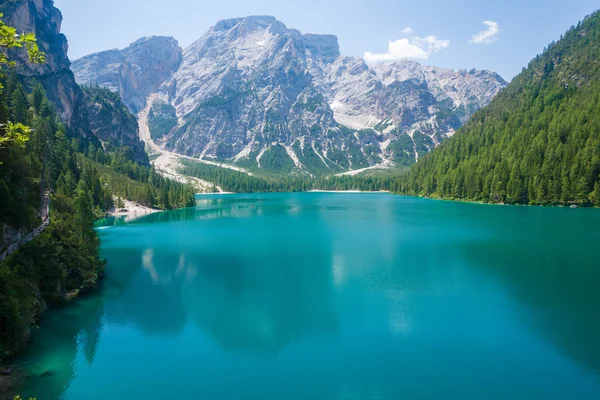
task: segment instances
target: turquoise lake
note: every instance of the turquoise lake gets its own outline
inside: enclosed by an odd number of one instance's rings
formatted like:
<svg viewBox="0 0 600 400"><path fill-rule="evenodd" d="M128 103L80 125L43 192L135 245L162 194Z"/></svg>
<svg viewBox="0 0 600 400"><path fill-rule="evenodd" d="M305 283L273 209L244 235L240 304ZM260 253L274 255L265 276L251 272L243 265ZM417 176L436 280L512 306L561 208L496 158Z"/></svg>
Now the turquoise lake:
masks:
<svg viewBox="0 0 600 400"><path fill-rule="evenodd" d="M303 193L198 196L198 207L151 215L133 222L109 221L99 229L103 255L107 260L106 279L99 290L65 308L49 312L20 361L31 377L20 394L41 399L600 399L600 210L478 205L376 194Z"/></svg>

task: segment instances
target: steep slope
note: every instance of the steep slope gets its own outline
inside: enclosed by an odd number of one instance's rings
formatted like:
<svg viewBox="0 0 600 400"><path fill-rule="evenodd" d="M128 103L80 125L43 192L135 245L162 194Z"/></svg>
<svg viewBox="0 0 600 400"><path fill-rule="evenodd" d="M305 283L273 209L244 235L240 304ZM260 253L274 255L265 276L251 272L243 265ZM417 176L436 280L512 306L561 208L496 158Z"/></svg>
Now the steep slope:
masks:
<svg viewBox="0 0 600 400"><path fill-rule="evenodd" d="M99 87L83 87L85 109L89 122L89 126L96 137L102 141L104 148L109 150L120 147L130 159L140 161L147 165L148 157L140 140L139 135L138 122L122 102L119 95L107 89Z"/></svg>
<svg viewBox="0 0 600 400"><path fill-rule="evenodd" d="M136 114L145 107L146 99L150 94L155 93L162 84L171 77L181 62L182 50L178 45L176 40L170 37L151 37L140 39L125 49L121 50L110 50L90 55L74 61L71 68L75 75L77 82L88 85L92 84L106 87L119 94L132 113Z"/></svg>
<svg viewBox="0 0 600 400"><path fill-rule="evenodd" d="M60 31L62 20L62 16L59 10L53 6L53 0L34 0L12 1L0 1L0 12L4 14L4 20L8 25L16 27L19 31L32 32L36 34L40 48L46 55L46 61L42 64L29 64L27 57L27 53L21 49L16 49L9 51L9 56L17 62L17 74L25 78L34 78L44 86L47 96L56 106L62 120L68 127L78 131L82 136L87 133L79 128L85 124L82 111L79 106L82 102L82 93L78 89L70 69L70 64L67 54L67 39Z"/></svg>
<svg viewBox="0 0 600 400"><path fill-rule="evenodd" d="M506 83L499 75L489 71L465 70L455 71L442 68L424 66L411 60L377 64L369 68L361 58L341 57L335 62L328 75L331 90L329 97L336 121L341 124L355 130L373 130L378 132L384 155L402 164L409 164L430 151L464 124L473 113L483 106L488 104Z"/></svg>
<svg viewBox="0 0 600 400"><path fill-rule="evenodd" d="M392 162L408 165L433 148L463 124L473 112L489 102L506 83L497 74L487 71L456 71L422 66L413 62L400 62L369 67L362 59L341 56L336 36L303 34L268 16L253 16L220 21L200 39L184 50L181 64L155 96L161 104L158 126L170 128L155 138L164 148L187 156L225 161L249 168L281 173L301 171L316 175L355 170ZM86 56L75 63L76 78L83 83L99 83L121 93L124 82L114 72L121 64L114 62L101 63L93 60L116 58L114 51ZM156 63L141 61L136 64L144 74Z"/></svg>
<svg viewBox="0 0 600 400"><path fill-rule="evenodd" d="M46 53L46 62L40 65L28 63L26 52L22 49L16 49L9 51L9 57L17 62L16 72L21 80L27 87L36 82L41 83L49 100L55 105L60 118L69 129L69 134L78 138L85 142L102 142L101 138L95 136L91 125L97 125L98 121L91 120L88 112L90 107L86 102L86 97L75 81L74 76L70 69L70 62L67 56L67 38L60 32L62 20L62 16L52 0L33 0L11 1L5 0L0 2L0 12L4 14L4 20L8 25L16 27L19 32L35 32L41 50ZM144 145L140 140L132 141L131 136L137 136L136 132L128 131L126 127L121 127L121 131L126 132L125 137L113 137L113 144L130 146L134 150L133 154L137 155L135 161L144 164L148 164L148 159L144 152ZM111 110L105 109L105 111L118 114L121 110Z"/></svg>
<svg viewBox="0 0 600 400"><path fill-rule="evenodd" d="M488 102L506 84L498 75L488 72L459 72L423 67L416 63L407 62L376 66L371 69L360 59L341 56L336 37L329 35L304 35L271 17L250 17L221 21L199 40L185 50L182 65L163 90L180 120L180 126L172 130L164 141L165 145L178 153L204 158L208 157L233 160L243 165L277 171L303 170L315 174L365 168L390 160L403 164L411 163L461 126L472 112Z"/></svg>
<svg viewBox="0 0 600 400"><path fill-rule="evenodd" d="M559 40L534 59L491 104L476 114L460 132L414 166L402 188L405 192L437 197L528 204L600 204L600 62L600 12L595 12L570 30Z"/></svg>

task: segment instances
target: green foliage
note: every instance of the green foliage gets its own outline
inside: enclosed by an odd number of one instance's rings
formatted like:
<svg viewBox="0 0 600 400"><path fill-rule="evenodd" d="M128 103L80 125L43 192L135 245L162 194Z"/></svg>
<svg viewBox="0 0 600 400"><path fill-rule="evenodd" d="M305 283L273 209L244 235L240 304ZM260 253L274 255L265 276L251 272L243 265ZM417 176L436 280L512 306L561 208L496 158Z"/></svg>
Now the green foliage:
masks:
<svg viewBox="0 0 600 400"><path fill-rule="evenodd" d="M212 182L227 192L242 193L265 192L301 192L313 190L352 190L369 191L392 190L395 181L393 175L345 176L322 177L317 179L302 175L291 175L286 177L278 176L250 176L244 173L188 160L183 160L184 169L182 173Z"/></svg>
<svg viewBox="0 0 600 400"><path fill-rule="evenodd" d="M23 346L32 322L36 321L43 309L43 302L52 305L64 301L66 292L93 287L102 273L103 265L98 255L98 240L92 223L102 206L96 192L101 189L98 184L98 176L91 171L85 170L76 162L75 153L66 136L64 128L58 121L55 113L42 92L31 96L32 104L24 97L26 113L20 115L17 107L3 117L14 119L15 123L33 127L29 139L23 147L11 146L0 150L0 188L1 199L0 225L29 232L41 224L40 214L42 191L53 190L50 225L33 241L25 245L0 265L0 320L2 327L0 331L0 359L12 354ZM0 104L6 104L8 98L22 91L20 84L11 81L0 98ZM12 243L15 237L2 238Z"/></svg>
<svg viewBox="0 0 600 400"><path fill-rule="evenodd" d="M175 108L169 104L164 102L156 101L152 106L148 114L148 123L150 134L152 139L159 139L166 135L177 125L178 121Z"/></svg>
<svg viewBox="0 0 600 400"><path fill-rule="evenodd" d="M2 20L3 14L0 13L0 68L7 66L14 66L16 62L10 61L5 51L6 49L26 47L30 62L35 63L43 63L45 60L45 54L39 50L35 34L31 33L25 33L19 34L16 29L5 24ZM0 148L4 147L10 144L17 146L23 146L28 139L32 129L18 122L8 120L0 122ZM22 106L24 103L18 95L23 95L21 91L15 92L17 105ZM24 120L25 110L20 108L17 117L17 121ZM4 87L0 83L0 94ZM4 77L1 72L0 77Z"/></svg>
<svg viewBox="0 0 600 400"><path fill-rule="evenodd" d="M286 150L282 145L277 144L268 148L263 154L260 160L260 164L262 168L268 171L286 172L290 172L294 169L295 165L293 160L291 159Z"/></svg>
<svg viewBox="0 0 600 400"><path fill-rule="evenodd" d="M596 12L575 27L571 28L559 42L553 43L513 80L510 85L495 98L489 106L476 113L466 125L453 137L447 140L432 153L420 159L408 176L401 180L398 189L404 193L444 198L516 204L561 204L598 205L598 185L600 181L600 58L600 12Z"/></svg>
<svg viewBox="0 0 600 400"><path fill-rule="evenodd" d="M306 145L302 149L301 143L297 140L292 147L293 150L304 167L308 172L316 176L331 174L332 170L342 170L336 164L330 163L325 164L326 162L315 152L311 146Z"/></svg>
<svg viewBox="0 0 600 400"><path fill-rule="evenodd" d="M123 207L122 199L124 198L152 208L168 209L195 206L194 187L167 179L157 173L153 168L141 166L126 159L121 156L116 157L108 153L104 164L95 162L80 155L79 160L83 165L96 171L105 190L121 199L121 203L117 202L118 209Z"/></svg>
<svg viewBox="0 0 600 400"><path fill-rule="evenodd" d="M379 132L383 132L384 131L393 124L392 120L390 119L385 119L377 124L373 129Z"/></svg>
<svg viewBox="0 0 600 400"><path fill-rule="evenodd" d="M420 157L424 156L434 149L435 145L433 141L430 137L425 135L418 130L413 133L413 140L417 153Z"/></svg>
<svg viewBox="0 0 600 400"><path fill-rule="evenodd" d="M324 104L325 100L321 94L316 95L308 98L307 97L306 102L299 100L293 107L298 108L304 111L311 112L315 112L318 108Z"/></svg>
<svg viewBox="0 0 600 400"><path fill-rule="evenodd" d="M349 158L348 154L340 149L336 148L332 148L328 150L327 154L327 158L334 162L336 164L340 166L344 169L349 169L351 165L350 166Z"/></svg>
<svg viewBox="0 0 600 400"><path fill-rule="evenodd" d="M415 144L409 135L405 133L403 133L395 140L390 143L388 149L392 154L393 161L401 165L408 166L413 164L415 159L414 152L415 148Z"/></svg>
<svg viewBox="0 0 600 400"><path fill-rule="evenodd" d="M358 145L353 142L349 141L346 144L346 152L349 158L351 169L359 169L369 167L370 164Z"/></svg>
<svg viewBox="0 0 600 400"><path fill-rule="evenodd" d="M30 62L39 64L45 62L45 54L39 50L35 34L31 33L18 33L16 28L6 25L2 20L3 14L0 13L0 47L5 49L16 48L20 48L24 47L27 50ZM0 67L5 65L14 66L14 62L10 61L4 52L0 52Z"/></svg>
<svg viewBox="0 0 600 400"><path fill-rule="evenodd" d="M23 147L28 140L31 133L31 128L20 123L13 123L9 121L5 124L0 126L0 131L4 131L3 136L0 136L0 147L4 147L3 145L10 143L16 146Z"/></svg>
<svg viewBox="0 0 600 400"><path fill-rule="evenodd" d="M136 124L137 122L123 102L118 94L105 87L96 85L94 86L85 86L84 84L81 88L91 103L98 104L101 108L101 112L107 120L111 120L115 113L115 111L120 115L127 116L131 119L131 123ZM35 96L35 90L33 94Z"/></svg>
<svg viewBox="0 0 600 400"><path fill-rule="evenodd" d="M13 243L16 238L14 231L30 232L42 224L40 212L42 193L51 192L50 223L40 236L21 247L0 265L0 359L12 355L24 346L28 333L45 308L44 303L51 306L63 304L68 294L82 292L92 289L101 277L104 265L98 254L99 242L93 223L114 205L114 196L119 195L118 203L127 198L152 207L169 208L195 205L194 193L191 187L163 178L151 168L133 163L129 148L110 148L105 151L89 143L83 153L79 152L82 146L76 139L68 139L66 129L59 121L52 105L46 98L40 86L35 86L30 96L26 96L19 82L10 77L1 81L6 84L4 92L0 94L0 125L12 120L16 124L32 127L29 139L23 145L0 148L0 199L0 235L8 231L9 237L0 237L0 243ZM12 108L8 106L9 99L18 99Z"/></svg>

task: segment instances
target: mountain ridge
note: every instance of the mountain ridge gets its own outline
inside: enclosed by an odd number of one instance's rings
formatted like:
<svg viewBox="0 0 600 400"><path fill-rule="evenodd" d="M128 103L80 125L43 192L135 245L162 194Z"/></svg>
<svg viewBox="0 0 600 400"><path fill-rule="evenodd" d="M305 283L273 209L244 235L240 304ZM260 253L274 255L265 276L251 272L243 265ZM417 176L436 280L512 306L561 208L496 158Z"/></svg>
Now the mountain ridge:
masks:
<svg viewBox="0 0 600 400"><path fill-rule="evenodd" d="M507 83L497 74L489 71L464 70L456 71L434 67L426 67L412 61L401 61L388 64L368 65L361 58L342 56L335 35L303 34L270 16L251 16L220 20L201 37L183 50L180 63L159 87L148 87L146 92L155 90L161 100L174 108L176 112L164 116L168 120L177 119L177 123L159 142L166 149L186 156L230 162L247 168L282 173L297 172L319 175L360 169L382 164L410 165L455 132L473 112L489 102ZM103 53L96 53L75 61L73 66L78 82L98 84L117 90L119 83L96 78L110 75L110 71L88 62ZM132 100L125 94L124 102L130 106ZM135 68L148 69L146 61Z"/></svg>
<svg viewBox="0 0 600 400"><path fill-rule="evenodd" d="M152 36L140 38L124 49L112 49L89 55L74 61L72 67L75 76L89 75L90 77L85 83L92 83L106 87L119 94L131 111L136 114L144 108L147 97L158 90L159 86L171 75L181 62L182 50L174 38L163 36ZM138 65L142 56L147 64L142 68Z"/></svg>

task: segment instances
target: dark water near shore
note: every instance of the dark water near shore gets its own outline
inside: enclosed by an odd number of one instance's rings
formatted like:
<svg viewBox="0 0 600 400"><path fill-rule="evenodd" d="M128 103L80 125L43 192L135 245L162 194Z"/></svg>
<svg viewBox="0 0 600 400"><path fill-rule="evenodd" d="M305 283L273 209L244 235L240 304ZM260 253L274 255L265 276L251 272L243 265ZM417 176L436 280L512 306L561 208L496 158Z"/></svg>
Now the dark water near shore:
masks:
<svg viewBox="0 0 600 400"><path fill-rule="evenodd" d="M406 198L382 194L310 194L200 196L198 208L152 215L132 223L101 227L102 254L108 261L107 278L99 292L63 309L48 313L32 343L20 361L31 376L21 394L44 399L406 399L600 399L600 210L487 206Z"/></svg>

